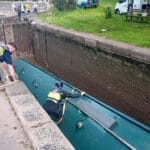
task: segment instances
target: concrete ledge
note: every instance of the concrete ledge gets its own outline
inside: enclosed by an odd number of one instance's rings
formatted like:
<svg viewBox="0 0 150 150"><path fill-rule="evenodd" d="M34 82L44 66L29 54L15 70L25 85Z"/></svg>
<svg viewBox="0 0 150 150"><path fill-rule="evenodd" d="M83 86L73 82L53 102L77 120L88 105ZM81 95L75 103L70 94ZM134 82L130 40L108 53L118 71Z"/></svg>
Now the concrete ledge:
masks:
<svg viewBox="0 0 150 150"><path fill-rule="evenodd" d="M26 87L23 82L19 81L5 87L5 90L10 100L10 102L16 113L24 129L29 137L30 141L31 141L34 148L34 149L39 150L51 149L58 150L64 149L67 150L72 150L74 149L70 142L69 142L58 127L51 119L38 102L35 98L29 91Z"/></svg>
<svg viewBox="0 0 150 150"><path fill-rule="evenodd" d="M114 54L135 60L143 63L150 64L150 48L143 48L139 47L124 43L118 42L98 37L91 34L78 32L76 31L65 29L61 27L58 27L53 25L49 25L36 20L32 20L34 21L31 21L31 25L42 31L47 31L55 35L56 37L61 38L67 39L83 45L83 46L92 48L97 49L103 51L105 51L109 53Z"/></svg>

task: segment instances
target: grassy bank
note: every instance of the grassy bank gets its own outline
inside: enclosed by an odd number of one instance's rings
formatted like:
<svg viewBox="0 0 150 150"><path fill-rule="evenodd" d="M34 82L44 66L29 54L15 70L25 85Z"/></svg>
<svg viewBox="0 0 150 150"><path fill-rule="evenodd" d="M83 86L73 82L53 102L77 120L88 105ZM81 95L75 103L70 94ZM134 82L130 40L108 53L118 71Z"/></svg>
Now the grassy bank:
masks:
<svg viewBox="0 0 150 150"><path fill-rule="evenodd" d="M40 19L45 22L59 26L64 27L68 29L72 29L78 31L91 33L98 36L109 39L122 42L129 43L137 46L150 48L150 22L148 19L146 23L130 22L126 22L125 20L125 16L119 16L114 14L114 6L116 2L116 1L112 0L111 5L108 0L102 0L104 1L100 1L100 3L99 7L95 8L87 9L79 9L79 8L72 11L66 12L56 12L55 10L55 15L48 17L48 14L43 14L39 16ZM111 18L106 19L105 11L106 5L110 4L112 9L111 13L112 12L113 13ZM106 32L101 32L101 29L106 29Z"/></svg>

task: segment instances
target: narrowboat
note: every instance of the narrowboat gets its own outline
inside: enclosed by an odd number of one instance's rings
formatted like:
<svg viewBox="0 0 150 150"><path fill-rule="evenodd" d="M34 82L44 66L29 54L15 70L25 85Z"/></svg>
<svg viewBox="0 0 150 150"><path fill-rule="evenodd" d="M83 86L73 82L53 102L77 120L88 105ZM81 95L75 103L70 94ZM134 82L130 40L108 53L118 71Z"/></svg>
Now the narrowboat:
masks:
<svg viewBox="0 0 150 150"><path fill-rule="evenodd" d="M150 150L150 127L145 125L142 123L111 107L104 103L99 99L94 98L87 93L85 96L78 98L73 99L69 98L67 101L66 107L63 119L59 125L58 125L61 130L68 139L77 150L129 150L127 149L136 150ZM36 98L42 106L46 102L48 92L54 87L56 82L63 81L65 90L70 91L77 93L81 92L81 90L64 81L53 74L45 71L42 69L20 58L15 64L15 69L18 75L20 80L24 82L28 88Z"/></svg>

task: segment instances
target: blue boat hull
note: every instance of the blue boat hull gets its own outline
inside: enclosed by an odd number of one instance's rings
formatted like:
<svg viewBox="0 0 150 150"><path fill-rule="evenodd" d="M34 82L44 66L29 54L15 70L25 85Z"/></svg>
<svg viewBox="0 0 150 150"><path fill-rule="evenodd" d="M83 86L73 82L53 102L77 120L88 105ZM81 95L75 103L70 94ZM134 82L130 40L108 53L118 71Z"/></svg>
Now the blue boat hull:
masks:
<svg viewBox="0 0 150 150"><path fill-rule="evenodd" d="M90 150L124 150L129 149L146 150L150 150L150 127L147 126L118 111L87 94L87 95L81 98L71 99L68 100L66 109L64 117L62 121L59 125L59 127L65 135L77 150L81 150L85 149ZM17 73L19 77L26 85L33 94L37 99L42 106L45 102L47 97L48 92L53 88L56 82L61 80L54 75L46 72L29 63L21 59L16 62L15 67ZM65 90L70 91L74 90L76 93L80 92L80 89L76 88L69 84L64 81L65 85L64 86Z"/></svg>

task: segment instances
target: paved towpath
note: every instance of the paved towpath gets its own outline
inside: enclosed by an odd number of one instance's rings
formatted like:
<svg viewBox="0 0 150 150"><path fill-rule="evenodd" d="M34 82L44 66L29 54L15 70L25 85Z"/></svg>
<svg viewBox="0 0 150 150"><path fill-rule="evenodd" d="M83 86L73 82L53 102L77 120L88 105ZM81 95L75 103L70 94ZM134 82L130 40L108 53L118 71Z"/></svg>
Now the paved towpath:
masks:
<svg viewBox="0 0 150 150"><path fill-rule="evenodd" d="M0 150L55 150L74 150L74 148L70 142L69 142L55 123L51 120L49 116L35 98L22 81L14 81L14 82L10 82L5 84L0 84Z"/></svg>
<svg viewBox="0 0 150 150"><path fill-rule="evenodd" d="M9 102L8 96L7 96L5 91L3 90L1 91L0 92L0 149L3 150L33 150L33 149L30 142L20 123L14 112L14 111L10 103Z"/></svg>

